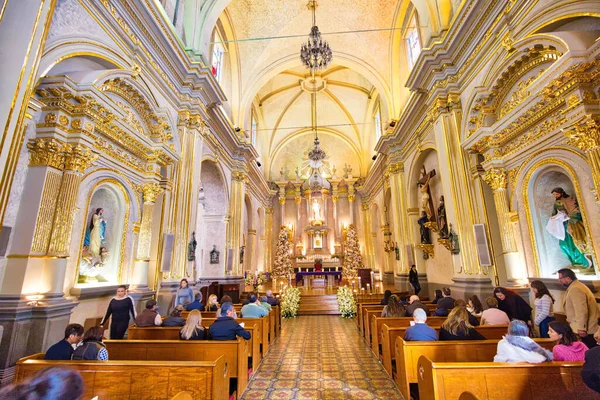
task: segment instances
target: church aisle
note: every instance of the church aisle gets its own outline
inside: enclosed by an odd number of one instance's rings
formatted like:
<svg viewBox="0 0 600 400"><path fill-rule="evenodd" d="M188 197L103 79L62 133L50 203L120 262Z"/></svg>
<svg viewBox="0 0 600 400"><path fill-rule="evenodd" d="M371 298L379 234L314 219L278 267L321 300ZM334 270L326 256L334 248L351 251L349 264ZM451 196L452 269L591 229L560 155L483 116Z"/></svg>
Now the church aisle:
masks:
<svg viewBox="0 0 600 400"><path fill-rule="evenodd" d="M336 316L302 316L296 319L284 321L281 337L270 349L268 354L255 374L242 398L246 400L259 399L403 399L393 383L360 336L354 320L346 320Z"/></svg>

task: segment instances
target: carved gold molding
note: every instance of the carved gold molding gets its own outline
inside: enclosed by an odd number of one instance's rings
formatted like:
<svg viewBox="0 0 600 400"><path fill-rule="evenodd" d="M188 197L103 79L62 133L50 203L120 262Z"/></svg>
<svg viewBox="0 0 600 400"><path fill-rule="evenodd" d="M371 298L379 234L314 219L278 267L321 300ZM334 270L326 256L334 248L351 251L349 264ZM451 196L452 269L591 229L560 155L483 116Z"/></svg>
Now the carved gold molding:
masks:
<svg viewBox="0 0 600 400"><path fill-rule="evenodd" d="M164 189L160 187L159 183L154 182L150 182L143 185L136 187L137 191L143 194L143 199L144 203L155 203L158 196L164 192Z"/></svg>
<svg viewBox="0 0 600 400"><path fill-rule="evenodd" d="M76 171L82 173L88 168L98 159L98 155L94 154L89 148L83 145L79 144L66 144L64 148L65 161L64 166L65 170Z"/></svg>
<svg viewBox="0 0 600 400"><path fill-rule="evenodd" d="M42 138L30 140L27 144L27 147L29 151L29 166L49 166L58 169L62 169L64 164L64 156L62 153L63 143L53 138L48 139Z"/></svg>
<svg viewBox="0 0 600 400"><path fill-rule="evenodd" d="M491 188L494 191L501 189L505 189L507 186L507 175L505 169L492 168L482 175L482 178Z"/></svg>

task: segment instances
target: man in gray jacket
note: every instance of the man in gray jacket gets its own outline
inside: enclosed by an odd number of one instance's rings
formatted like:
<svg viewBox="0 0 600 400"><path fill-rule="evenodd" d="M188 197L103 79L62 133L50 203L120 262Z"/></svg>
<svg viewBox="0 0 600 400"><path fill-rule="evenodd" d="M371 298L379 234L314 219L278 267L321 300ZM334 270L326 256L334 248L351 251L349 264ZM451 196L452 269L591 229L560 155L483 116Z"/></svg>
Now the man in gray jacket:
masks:
<svg viewBox="0 0 600 400"><path fill-rule="evenodd" d="M407 316L413 316L414 311L417 309L421 309L425 312L426 316L430 316L430 312L427 306L422 303L417 295L412 295L409 299L409 304L410 304L407 308Z"/></svg>

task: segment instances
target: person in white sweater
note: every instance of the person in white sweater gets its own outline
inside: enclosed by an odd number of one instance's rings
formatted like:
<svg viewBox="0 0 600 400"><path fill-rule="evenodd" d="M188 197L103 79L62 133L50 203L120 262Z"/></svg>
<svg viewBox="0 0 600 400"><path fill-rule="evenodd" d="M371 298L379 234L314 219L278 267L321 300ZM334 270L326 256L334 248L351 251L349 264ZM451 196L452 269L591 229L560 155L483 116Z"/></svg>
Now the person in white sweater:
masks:
<svg viewBox="0 0 600 400"><path fill-rule="evenodd" d="M524 321L518 320L513 320L509 325L508 332L498 344L497 349L497 353L494 358L494 362L516 362L541 363L547 361L552 361L553 357L553 353L545 349L528 337L529 330L527 325Z"/></svg>
<svg viewBox="0 0 600 400"><path fill-rule="evenodd" d="M535 279L531 284L532 291L535 296L535 317L534 324L538 327L541 338L549 338L549 323L555 320L553 312L553 304L555 300L543 282Z"/></svg>

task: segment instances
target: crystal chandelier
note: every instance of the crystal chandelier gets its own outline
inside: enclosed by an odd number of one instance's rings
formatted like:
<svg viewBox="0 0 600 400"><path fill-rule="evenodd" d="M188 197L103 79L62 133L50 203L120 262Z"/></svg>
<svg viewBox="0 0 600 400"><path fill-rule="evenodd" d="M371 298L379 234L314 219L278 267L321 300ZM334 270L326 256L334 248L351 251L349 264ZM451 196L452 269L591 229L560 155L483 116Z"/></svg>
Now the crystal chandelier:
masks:
<svg viewBox="0 0 600 400"><path fill-rule="evenodd" d="M308 42L301 45L300 58L307 69L314 73L317 70L326 69L331 61L332 59L332 52L327 41L322 39L321 33L316 25L316 18L315 14L317 5L315 0L311 0L308 7L312 8L313 16L313 25L310 33Z"/></svg>

